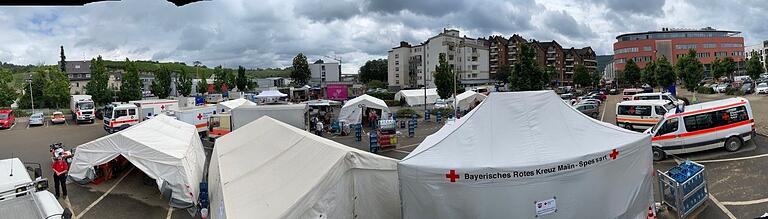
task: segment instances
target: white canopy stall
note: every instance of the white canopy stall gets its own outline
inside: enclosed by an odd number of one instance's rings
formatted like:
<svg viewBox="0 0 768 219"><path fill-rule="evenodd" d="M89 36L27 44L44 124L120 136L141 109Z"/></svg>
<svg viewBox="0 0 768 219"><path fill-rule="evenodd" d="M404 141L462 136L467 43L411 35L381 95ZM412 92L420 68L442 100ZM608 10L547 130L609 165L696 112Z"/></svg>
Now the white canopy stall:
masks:
<svg viewBox="0 0 768 219"><path fill-rule="evenodd" d="M280 91L276 90L267 90L260 92L256 97L258 104L268 104L272 103L281 102L281 98L282 99L288 96L288 94L281 93Z"/></svg>
<svg viewBox="0 0 768 219"><path fill-rule="evenodd" d="M339 218L343 219L366 218L396 219L401 217L396 160L355 149L301 130L289 125L265 116L218 139L211 158L209 176L211 204L210 216L214 219L229 218Z"/></svg>
<svg viewBox="0 0 768 219"><path fill-rule="evenodd" d="M395 94L394 99L403 101L409 106L416 106L425 104L425 89L415 89L413 90L401 90ZM434 104L439 97L436 88L432 88L430 89L426 89L426 104Z"/></svg>
<svg viewBox="0 0 768 219"><path fill-rule="evenodd" d="M645 218L649 207L653 205L651 143L648 135L625 130L587 117L561 101L555 93L550 91L534 91L509 93L491 93L485 101L467 115L426 138L419 146L398 164L404 218Z"/></svg>
<svg viewBox="0 0 768 219"><path fill-rule="evenodd" d="M343 105L341 109L339 115L339 120L343 120L350 124L357 124L363 122L363 117L367 118L369 110L376 110L379 118L388 118L390 113L389 108L383 100L364 94L348 101ZM362 115L364 111L365 115Z"/></svg>
<svg viewBox="0 0 768 219"><path fill-rule="evenodd" d="M195 126L161 114L153 118L121 131L78 146L68 175L74 180L82 183L92 181L95 177L95 171L93 167L106 163L121 155L129 161L136 167L155 180L158 188L164 193L170 191L171 196L170 205L179 208L191 207L197 202L199 185L203 178L204 167L206 159L202 144Z"/></svg>
<svg viewBox="0 0 768 219"><path fill-rule="evenodd" d="M221 102L217 104L217 112L228 112L237 107L245 105L248 106L252 105L256 105L256 104L246 99L242 98L238 98L238 99L229 100L227 101Z"/></svg>
<svg viewBox="0 0 768 219"><path fill-rule="evenodd" d="M469 110L470 107L476 106L475 103L483 101L486 97L485 95L469 90L457 95L456 94L457 106L459 111Z"/></svg>

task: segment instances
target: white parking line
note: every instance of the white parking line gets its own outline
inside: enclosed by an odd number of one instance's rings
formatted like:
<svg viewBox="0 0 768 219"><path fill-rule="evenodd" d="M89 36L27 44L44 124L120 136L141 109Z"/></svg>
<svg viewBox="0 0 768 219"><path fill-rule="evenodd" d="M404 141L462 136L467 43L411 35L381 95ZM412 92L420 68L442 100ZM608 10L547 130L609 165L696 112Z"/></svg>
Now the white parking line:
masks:
<svg viewBox="0 0 768 219"><path fill-rule="evenodd" d="M606 102L603 107L603 109L601 113L602 114L601 116L601 120L599 120L605 122L604 120L606 109L608 104Z"/></svg>
<svg viewBox="0 0 768 219"><path fill-rule="evenodd" d="M68 208L69 208L71 213L74 215L75 213L73 207L72 209L71 203L69 199L69 196L66 196L64 200L65 204L67 207Z"/></svg>
<svg viewBox="0 0 768 219"><path fill-rule="evenodd" d="M706 160L697 161L695 162L702 163L708 163L723 162L734 161L752 159L759 158L768 156L768 154L759 154L761 155L757 155L744 157L730 158L724 159Z"/></svg>
<svg viewBox="0 0 768 219"><path fill-rule="evenodd" d="M728 201L722 202L722 205L741 206L744 205L750 205L763 203L768 202L768 198L765 198L761 199L745 201Z"/></svg>
<svg viewBox="0 0 768 219"><path fill-rule="evenodd" d="M393 151L406 154L410 154L411 153L406 151L395 149L391 150Z"/></svg>
<svg viewBox="0 0 768 219"><path fill-rule="evenodd" d="M715 204L719 208L730 218L732 219L736 219L736 217L722 204L724 203L719 202L710 192L709 197Z"/></svg>
<svg viewBox="0 0 768 219"><path fill-rule="evenodd" d="M86 208L79 214L78 214L76 218L80 218L86 213L93 207L97 204L117 186L135 167L133 167L123 175L114 185Z"/></svg>
<svg viewBox="0 0 768 219"><path fill-rule="evenodd" d="M167 216L166 219L170 219L173 211L174 209L173 207L169 207L167 212Z"/></svg>

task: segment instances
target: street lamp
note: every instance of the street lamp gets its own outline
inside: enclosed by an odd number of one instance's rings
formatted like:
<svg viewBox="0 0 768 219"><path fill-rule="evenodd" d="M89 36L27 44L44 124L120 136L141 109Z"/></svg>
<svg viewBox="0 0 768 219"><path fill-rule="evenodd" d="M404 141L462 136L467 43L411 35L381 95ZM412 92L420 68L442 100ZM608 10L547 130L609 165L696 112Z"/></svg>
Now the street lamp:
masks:
<svg viewBox="0 0 768 219"><path fill-rule="evenodd" d="M34 106L34 102L32 88L32 83L31 85L32 79L32 74L29 75L29 81L28 79L30 90L30 94L32 110L32 114L34 114L35 111Z"/></svg>
<svg viewBox="0 0 768 219"><path fill-rule="evenodd" d="M362 129L362 123L363 123L362 119L366 116L363 115L365 114L364 110L366 106L365 104L360 104L356 105L361 109L361 119L360 124Z"/></svg>

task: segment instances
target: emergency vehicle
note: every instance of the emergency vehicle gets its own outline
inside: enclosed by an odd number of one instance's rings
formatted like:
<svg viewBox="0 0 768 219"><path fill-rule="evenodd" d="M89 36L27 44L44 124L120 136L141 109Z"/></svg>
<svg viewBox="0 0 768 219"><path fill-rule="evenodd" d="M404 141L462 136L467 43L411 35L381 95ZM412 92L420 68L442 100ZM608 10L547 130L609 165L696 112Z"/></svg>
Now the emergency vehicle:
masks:
<svg viewBox="0 0 768 219"><path fill-rule="evenodd" d="M41 165L34 163L26 163L38 165L34 169L34 180L30 175L25 164L18 158L0 160L0 218L25 218L68 219L72 217L72 213L70 209L62 207L57 199L52 193L47 190L49 184L48 180L42 177Z"/></svg>
<svg viewBox="0 0 768 219"><path fill-rule="evenodd" d="M174 111L173 115L176 119L193 125L197 128L198 132L203 138L207 137L208 131L208 121L211 116L215 114L217 109L216 105L207 105L205 106L199 106L184 108Z"/></svg>
<svg viewBox="0 0 768 219"><path fill-rule="evenodd" d="M628 88L623 90L623 95L622 99L625 101L632 100L633 96L633 95L641 93L645 92L644 91L644 89L638 88Z"/></svg>
<svg viewBox="0 0 768 219"><path fill-rule="evenodd" d="M636 94L632 96L632 100L668 100L670 101L677 106L682 106L686 105L685 101L678 99L675 97L670 93L654 92L656 93L646 93Z"/></svg>
<svg viewBox="0 0 768 219"><path fill-rule="evenodd" d="M663 160L667 154L675 154L688 153L722 147L731 152L739 150L744 143L752 139L755 129L754 118L749 101L744 98L738 97L692 105L685 107L685 112L667 115L652 128L644 133L652 134L653 160Z"/></svg>
<svg viewBox="0 0 768 219"><path fill-rule="evenodd" d="M72 113L72 116L76 123L80 123L82 121L87 121L92 124L95 120L95 105L91 95L72 95L70 103L70 109Z"/></svg>
<svg viewBox="0 0 768 219"><path fill-rule="evenodd" d="M655 125L663 118L665 114L678 112L676 106L667 100L638 100L636 101L624 101L617 104L616 113L616 125L630 130L645 130Z"/></svg>
<svg viewBox="0 0 768 219"><path fill-rule="evenodd" d="M115 103L107 105L104 109L104 129L109 133L113 133L122 130L151 118L159 114L172 114L172 112L178 110L178 100L157 99L155 100L147 100L131 101L128 103Z"/></svg>

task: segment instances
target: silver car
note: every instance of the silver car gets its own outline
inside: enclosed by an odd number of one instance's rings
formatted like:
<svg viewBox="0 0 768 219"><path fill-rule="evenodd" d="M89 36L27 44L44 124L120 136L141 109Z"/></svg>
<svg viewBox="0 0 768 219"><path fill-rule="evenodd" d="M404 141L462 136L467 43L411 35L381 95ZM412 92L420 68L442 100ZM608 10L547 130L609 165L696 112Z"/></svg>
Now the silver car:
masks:
<svg viewBox="0 0 768 219"><path fill-rule="evenodd" d="M43 113L33 113L29 118L29 124L30 126L35 125L44 125L44 117Z"/></svg>

